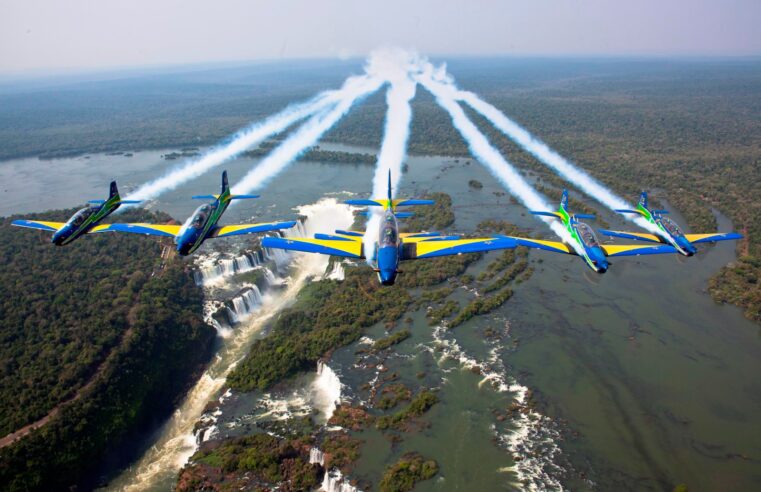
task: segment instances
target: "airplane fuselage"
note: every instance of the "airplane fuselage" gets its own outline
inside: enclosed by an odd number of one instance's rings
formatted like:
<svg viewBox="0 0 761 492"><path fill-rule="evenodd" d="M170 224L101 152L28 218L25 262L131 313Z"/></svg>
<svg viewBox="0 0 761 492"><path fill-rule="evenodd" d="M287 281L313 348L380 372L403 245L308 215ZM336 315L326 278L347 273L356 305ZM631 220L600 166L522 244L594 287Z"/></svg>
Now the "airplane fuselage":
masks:
<svg viewBox="0 0 761 492"><path fill-rule="evenodd" d="M567 211L561 206L558 211L565 226L578 248L573 248L575 252L579 253L587 266L597 273L603 274L607 271L609 264L605 255L599 245L599 243L592 229L586 224L573 219Z"/></svg>
<svg viewBox="0 0 761 492"><path fill-rule="evenodd" d="M51 239L52 243L58 246L66 245L72 242L89 231L114 211L119 208L119 197L114 197L97 206L89 206L81 209L71 216L64 226L54 233Z"/></svg>
<svg viewBox="0 0 761 492"><path fill-rule="evenodd" d="M638 203L637 209L648 222L655 225L658 229L660 238L664 243L672 245L679 253L685 256L692 256L697 252L697 248L687 239L679 227L670 219L659 214L654 215L649 209Z"/></svg>
<svg viewBox="0 0 761 492"><path fill-rule="evenodd" d="M400 250L401 242L398 230L398 223L394 213L390 210L386 210L382 217L382 221L379 227L379 238L376 247L376 261L378 276L382 285L393 285L397 276L400 257Z"/></svg>
<svg viewBox="0 0 761 492"><path fill-rule="evenodd" d="M202 205L198 207L192 216L185 222L176 239L176 250L179 254L184 256L189 255L196 251L209 236L214 229L217 223L229 205L230 201L223 195L213 202Z"/></svg>

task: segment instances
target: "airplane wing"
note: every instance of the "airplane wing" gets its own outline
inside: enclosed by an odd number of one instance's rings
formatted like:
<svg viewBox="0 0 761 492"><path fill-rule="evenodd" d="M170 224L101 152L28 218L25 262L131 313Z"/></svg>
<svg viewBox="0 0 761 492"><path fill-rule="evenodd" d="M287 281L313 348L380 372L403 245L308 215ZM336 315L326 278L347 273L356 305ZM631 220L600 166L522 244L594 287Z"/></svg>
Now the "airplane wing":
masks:
<svg viewBox="0 0 761 492"><path fill-rule="evenodd" d="M13 220L12 225L20 227L31 228L52 232L56 232L66 224L62 222L38 221L30 220Z"/></svg>
<svg viewBox="0 0 761 492"><path fill-rule="evenodd" d="M600 248L602 249L606 256L612 257L621 256L633 256L657 254L677 253L677 251L674 247L665 245L653 246L623 245L601 245Z"/></svg>
<svg viewBox="0 0 761 492"><path fill-rule="evenodd" d="M657 236L653 234L618 231L599 230L599 232L605 235L613 237L617 237L636 240L649 242L660 243L664 242Z"/></svg>
<svg viewBox="0 0 761 492"><path fill-rule="evenodd" d="M564 243L561 242L531 239L518 237L512 237L518 245L560 253L571 254L576 254L574 250Z"/></svg>
<svg viewBox="0 0 761 492"><path fill-rule="evenodd" d="M506 237L496 237L465 239L452 239L444 237L433 239L420 238L425 240L413 242L404 241L401 259L405 260L412 259L419 259L488 251L514 248L518 245L514 239Z"/></svg>
<svg viewBox="0 0 761 492"><path fill-rule="evenodd" d="M104 225L105 228L96 232L121 232L160 236L167 237L177 237L182 226L178 225L166 225L143 223L116 223Z"/></svg>
<svg viewBox="0 0 761 492"><path fill-rule="evenodd" d="M734 233L723 233L701 234L686 234L685 237L692 243L714 242L717 241L729 240L742 239L743 237L741 234L732 232Z"/></svg>
<svg viewBox="0 0 761 492"><path fill-rule="evenodd" d="M262 239L262 246L268 248L276 248L285 250L315 253L359 259L364 258L362 241L345 238L340 239L296 238L266 237Z"/></svg>
<svg viewBox="0 0 761 492"><path fill-rule="evenodd" d="M215 228L211 233L209 237L227 237L231 236L278 230L291 228L296 225L296 221L288 221L284 222L279 222L252 224L243 224L223 226Z"/></svg>

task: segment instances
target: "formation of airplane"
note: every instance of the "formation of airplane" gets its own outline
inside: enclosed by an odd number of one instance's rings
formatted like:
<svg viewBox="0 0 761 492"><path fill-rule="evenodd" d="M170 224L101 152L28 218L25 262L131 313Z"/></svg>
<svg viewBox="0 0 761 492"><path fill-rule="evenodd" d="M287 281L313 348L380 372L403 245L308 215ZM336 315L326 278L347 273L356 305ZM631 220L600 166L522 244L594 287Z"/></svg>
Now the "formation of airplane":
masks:
<svg viewBox="0 0 761 492"><path fill-rule="evenodd" d="M402 261L514 248L518 245L513 238L502 237L468 238L463 239L458 236L445 236L436 232L400 233L397 218L410 217L410 212L396 212L397 207L417 205L430 205L435 203L431 200L403 199L392 199L391 176L389 172L388 199L348 200L347 204L384 208L379 229L379 236L370 259L381 283L388 286L394 284L399 271L399 265ZM366 259L363 242L364 232L336 230L334 234L316 234L314 238L292 238L266 237L261 241L264 247L345 257L357 259Z"/></svg>
<svg viewBox="0 0 761 492"><path fill-rule="evenodd" d="M58 222L27 220L16 220L11 223L15 226L38 229L54 233L50 241L57 246L67 245L85 234L105 232L109 230L110 225L101 225L100 222L119 208L123 204L136 204L141 202L133 200L121 200L116 182L112 181L110 185L110 191L108 200L88 200L88 206L79 210L65 223Z"/></svg>
<svg viewBox="0 0 761 492"><path fill-rule="evenodd" d="M393 285L399 272L399 264L403 261L515 248L520 246L580 256L588 267L598 273L605 273L610 266L609 257L680 253L689 257L696 253L695 243L740 239L743 235L735 233L684 234L677 224L664 215L669 212L648 208L646 191L642 193L637 208L616 210L621 213L639 214L659 229L658 234L601 230L604 235L654 243L647 245L601 244L590 226L580 219L595 219L593 215L571 214L568 209L568 192L564 189L558 211L531 211L532 214L552 217L561 220L573 243L500 235L477 238L465 238L433 232L400 233L398 219L410 217L413 213L397 211L399 207L434 204L432 200L393 198L389 171L388 196L384 199L349 199L346 204L382 208L378 238L371 251L365 251L364 232L337 230L331 234L317 234L312 238L265 237L261 242L264 247L361 259L369 259L382 285ZM201 206L181 225L138 223L120 223L104 224L100 223L123 204L134 204L140 201L120 199L116 183L111 181L109 198L105 200L90 200L88 206L78 211L65 223L33 220L14 220L11 225L53 232L52 244L65 246L85 234L107 232L133 233L174 238L177 253L184 256L192 254L208 239L288 229L296 225L295 221L273 222L219 226L219 221L232 200L258 198L258 195L233 195L230 190L227 171L223 171L221 193L217 195L199 195L191 198L213 200Z"/></svg>
<svg viewBox="0 0 761 492"><path fill-rule="evenodd" d="M205 240L212 238L219 238L285 229L293 227L297 222L293 221L247 224L241 224L222 226L217 225L232 200L258 198L258 195L232 195L229 187L227 171L223 171L221 191L220 195L196 195L192 199L211 199L211 202L200 206L182 225L166 225L143 223L117 223L108 225L109 231L161 236L174 238L178 254L185 256L193 253L202 245Z"/></svg>
<svg viewBox="0 0 761 492"><path fill-rule="evenodd" d="M120 232L143 234L174 238L178 254L185 256L194 253L206 239L225 237L286 229L294 226L297 222L293 221L217 226L220 219L232 200L257 198L257 195L231 195L226 171L222 172L222 187L220 195L200 195L191 197L195 199L210 199L214 201L198 207L192 216L182 225L175 225L140 223L123 223L99 224L102 220L114 211L122 204L134 204L140 201L120 200L115 181L111 183L111 194L108 200L92 200L88 202L96 206L85 207L77 212L65 223L41 221L19 220L13 221L12 225L45 230L54 232L52 242L57 245L64 245L87 233Z"/></svg>
<svg viewBox="0 0 761 492"><path fill-rule="evenodd" d="M561 220L574 243L570 245L562 242L539 240L518 237L514 238L519 245L565 254L578 255L584 260L586 265L594 271L601 274L606 272L610 265L606 257L632 256L674 253L678 251L672 246L605 245L600 244L593 230L590 226L578 219L595 219L594 215L570 214L568 210L568 191L564 189L559 207L556 212L536 211L531 211L532 214L553 217Z"/></svg>
<svg viewBox="0 0 761 492"><path fill-rule="evenodd" d="M656 226L659 232L655 234L631 232L601 230L600 232L608 236L657 243L668 244L672 246L681 254L688 256L692 256L697 252L696 243L702 243L741 239L743 235L736 233L718 233L684 234L678 225L664 214L670 213L666 210L653 210L648 207L648 201L647 192L642 191L636 210L620 209L615 211L625 214L638 214L645 218L648 222Z"/></svg>

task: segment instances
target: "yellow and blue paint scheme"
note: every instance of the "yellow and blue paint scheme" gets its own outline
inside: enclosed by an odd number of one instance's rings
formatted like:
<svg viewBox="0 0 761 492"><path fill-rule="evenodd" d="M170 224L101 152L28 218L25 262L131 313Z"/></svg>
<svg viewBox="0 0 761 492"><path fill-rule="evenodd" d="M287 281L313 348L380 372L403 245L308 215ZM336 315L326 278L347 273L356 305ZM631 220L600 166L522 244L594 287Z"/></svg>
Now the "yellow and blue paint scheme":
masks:
<svg viewBox="0 0 761 492"><path fill-rule="evenodd" d="M401 261L515 248L517 244L514 239L505 237L468 238L462 239L458 236L445 236L436 232L400 233L397 218L411 215L406 213L396 212L397 207L404 206L433 204L433 200L392 199L391 178L389 173L388 199L350 200L345 203L352 205L363 205L383 208L378 239L375 245L375 256L370 259L381 283L385 285L393 285L399 272L399 265ZM317 234L312 238L289 238L267 237L262 240L263 247L323 254L358 259L366 259L363 242L364 232L338 230L333 234Z"/></svg>
<svg viewBox="0 0 761 492"><path fill-rule="evenodd" d="M67 245L85 234L105 232L109 231L109 225L101 225L100 222L116 210L123 204L135 204L140 202L133 200L121 200L116 182L112 181L110 185L109 198L105 200L90 200L87 207L80 209L65 223L61 222L26 220L16 220L12 222L13 226L32 228L52 232L51 242L58 246Z"/></svg>
<svg viewBox="0 0 761 492"><path fill-rule="evenodd" d="M631 256L677 253L676 247L668 246L604 245L600 244L591 227L578 219L595 219L593 215L570 214L568 210L568 190L563 190L560 206L556 212L532 211L531 214L553 217L561 220L575 244L569 245L562 242L539 240L527 238L513 237L519 245L537 249L541 249L558 253L569 254L581 256L587 266L594 271L601 274L605 273L610 265L607 257Z"/></svg>
<svg viewBox="0 0 761 492"><path fill-rule="evenodd" d="M220 195L196 195L192 199L210 199L214 200L201 206L181 225L168 225L140 223L111 224L108 230L112 231L170 237L175 238L176 250L181 256L190 255L198 249L206 239L248 234L285 229L295 226L296 222L292 221L251 224L241 224L225 226L217 226L218 222L230 204L232 200L257 198L259 195L232 195L230 189L226 170L222 172L222 189Z"/></svg>
<svg viewBox="0 0 761 492"><path fill-rule="evenodd" d="M600 232L608 236L617 237L655 243L668 244L672 246L681 254L687 256L692 256L698 251L694 244L701 243L743 239L742 235L736 232L720 233L685 234L675 222L666 216L668 210L654 210L649 208L647 192L642 191L636 209L618 209L617 212L625 214L638 214L657 228L657 234L602 230Z"/></svg>

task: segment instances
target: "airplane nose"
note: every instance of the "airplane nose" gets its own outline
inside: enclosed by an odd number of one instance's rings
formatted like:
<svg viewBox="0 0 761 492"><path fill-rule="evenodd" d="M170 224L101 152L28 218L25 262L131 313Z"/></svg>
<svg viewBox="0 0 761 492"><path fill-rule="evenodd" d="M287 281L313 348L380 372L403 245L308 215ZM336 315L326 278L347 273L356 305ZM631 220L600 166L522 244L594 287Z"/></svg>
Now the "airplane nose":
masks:
<svg viewBox="0 0 761 492"><path fill-rule="evenodd" d="M389 286L394 285L395 282L396 272L392 270L382 270L379 272L380 280L382 285Z"/></svg>

